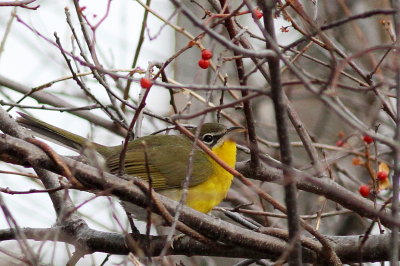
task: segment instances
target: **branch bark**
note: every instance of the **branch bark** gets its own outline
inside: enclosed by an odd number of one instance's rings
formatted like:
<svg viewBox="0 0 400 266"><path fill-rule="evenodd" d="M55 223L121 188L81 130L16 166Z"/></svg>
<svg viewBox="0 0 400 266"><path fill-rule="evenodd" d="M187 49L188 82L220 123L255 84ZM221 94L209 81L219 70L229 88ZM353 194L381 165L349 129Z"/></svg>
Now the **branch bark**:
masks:
<svg viewBox="0 0 400 266"><path fill-rule="evenodd" d="M277 126L277 133L280 145L280 153L282 162L285 166L283 171L285 194L285 201L287 210L289 234L289 239L293 244L293 248L290 253L289 262L290 266L300 265L302 261L301 247L299 239L300 233L300 226L297 202L297 193L296 180L292 173L293 172L286 170L292 166L292 153L289 138L289 133L287 119L287 108L285 104L284 94L281 82L280 66L280 62L279 58L267 57L270 73L272 98L274 105L275 115L275 119ZM276 42L273 12L275 7L276 1L258 1L261 7L264 15L263 17L264 21L265 33ZM279 53L279 49L270 42L266 42L266 48Z"/></svg>

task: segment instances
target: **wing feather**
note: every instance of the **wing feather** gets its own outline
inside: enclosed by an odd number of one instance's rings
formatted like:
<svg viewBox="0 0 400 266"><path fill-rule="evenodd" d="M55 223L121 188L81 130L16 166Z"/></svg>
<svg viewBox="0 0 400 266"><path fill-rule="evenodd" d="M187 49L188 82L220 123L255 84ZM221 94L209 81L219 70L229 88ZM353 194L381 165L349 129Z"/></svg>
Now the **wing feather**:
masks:
<svg viewBox="0 0 400 266"><path fill-rule="evenodd" d="M183 181L186 176L189 164L189 158L193 144L183 136L171 136L163 135L161 136L147 136L131 142L128 147L125 162L125 168L126 174L138 177L148 182L148 174L146 170L145 159L145 150L142 142L146 141L146 149L148 160L148 164L154 189L161 190L181 187ZM196 149L193 155L192 173L189 186L194 186L204 182L212 172L212 163L203 151ZM106 159L110 172L114 173L118 172L120 150L117 150Z"/></svg>

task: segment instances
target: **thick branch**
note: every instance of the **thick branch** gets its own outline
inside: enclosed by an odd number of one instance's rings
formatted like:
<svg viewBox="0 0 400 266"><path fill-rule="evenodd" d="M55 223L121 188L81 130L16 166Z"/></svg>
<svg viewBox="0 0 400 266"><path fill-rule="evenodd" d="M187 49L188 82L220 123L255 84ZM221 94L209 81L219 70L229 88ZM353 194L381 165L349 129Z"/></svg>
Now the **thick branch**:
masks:
<svg viewBox="0 0 400 266"><path fill-rule="evenodd" d="M318 178L313 177L299 171L294 171L298 189L313 193L319 195L321 195L364 217L372 219L379 217L381 222L386 226L389 227L393 225L400 227L400 221L394 219L385 212L379 212L379 205L375 208L372 202L360 196L356 193L348 190L330 179ZM246 176L258 180L280 184L284 183L282 172L280 169L266 165L262 165L259 172L255 176L253 173L249 162L240 162L236 164L236 169Z"/></svg>
<svg viewBox="0 0 400 266"><path fill-rule="evenodd" d="M358 247L363 236L361 235L354 236L327 236L334 244L335 250L343 263L372 262L386 260L389 258L389 252L391 248L389 235L370 235L360 251ZM192 256L196 255L238 258L267 259L265 258L274 259L273 255L231 246L221 246L217 248L208 246L187 237L174 238L173 243L173 248L168 250L167 255L183 255ZM79 240L81 245L85 243L88 253L95 252L100 252L124 255L130 252L126 245L125 238L123 234L98 231L85 227ZM27 239L39 241L58 241L67 243L73 245L77 245L77 239L66 233L58 227L50 228L20 228ZM158 256L165 244L166 236L151 236L151 245L149 250L150 256ZM0 230L0 241L15 240L15 233L9 229ZM146 240L146 235L131 235L139 247L143 247ZM313 262L315 258L303 257L303 262Z"/></svg>
<svg viewBox="0 0 400 266"><path fill-rule="evenodd" d="M277 126L277 133L280 145L280 152L282 163L287 167L290 168L292 164L292 153L289 138L289 133L287 119L287 109L285 102L284 94L281 81L280 66L279 58L271 58L267 58L270 72L272 98L274 105L275 115L275 119ZM283 171L285 194L285 201L287 210L289 234L289 238L293 243L293 249L290 254L290 265L300 265L302 260L301 255L301 248L299 239L300 231L300 226L297 202L297 195L296 180L291 172L286 170L286 168ZM266 32L270 37L276 41L273 12L275 1L259 1L263 10L264 16L264 24ZM271 50L271 46L267 41L266 47Z"/></svg>

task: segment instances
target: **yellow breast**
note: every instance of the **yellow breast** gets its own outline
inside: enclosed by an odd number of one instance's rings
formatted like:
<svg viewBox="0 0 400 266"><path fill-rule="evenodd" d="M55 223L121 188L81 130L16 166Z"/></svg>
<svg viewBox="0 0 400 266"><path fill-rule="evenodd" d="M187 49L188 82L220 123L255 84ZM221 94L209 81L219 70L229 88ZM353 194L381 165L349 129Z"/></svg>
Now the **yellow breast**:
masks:
<svg viewBox="0 0 400 266"><path fill-rule="evenodd" d="M226 196L232 182L233 176L212 159L209 158L213 166L213 174L208 179L208 180L200 184L189 188L186 203L186 205L200 212L207 213L211 211L213 207L219 204ZM227 140L220 145L212 149L213 152L230 166L234 168L236 161L236 143L230 140ZM180 191L176 190L170 190L161 193L171 198L178 200L180 199L181 195Z"/></svg>

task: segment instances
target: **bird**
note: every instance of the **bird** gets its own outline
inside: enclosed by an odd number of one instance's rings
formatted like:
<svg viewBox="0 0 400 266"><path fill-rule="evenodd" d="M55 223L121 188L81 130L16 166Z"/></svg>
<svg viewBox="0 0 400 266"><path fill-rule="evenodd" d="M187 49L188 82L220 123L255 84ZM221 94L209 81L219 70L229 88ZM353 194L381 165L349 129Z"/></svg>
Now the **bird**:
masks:
<svg viewBox="0 0 400 266"><path fill-rule="evenodd" d="M191 152L194 146L194 151L192 159L192 172L189 181L185 205L202 213L208 213L225 198L233 180L233 175L227 171L202 150L198 147L193 145L193 141L183 135L148 135L130 141L126 151L124 168L126 175L137 177L148 182L150 173L153 188L157 192L169 198L177 201L181 199L183 191L182 185L187 173ZM72 149L81 151L89 147L93 148L104 160L108 172L115 174L119 173L120 161L120 154L124 145L110 146L105 146L91 141L78 135L49 124L41 120L19 112L18 123L27 128L50 140ZM246 130L242 127L228 127L219 123L203 123L199 130L199 139L211 149L213 153L229 165L234 168L236 161L236 143L233 136ZM196 132L197 128L193 128L192 133ZM136 211L135 207L129 209Z"/></svg>

